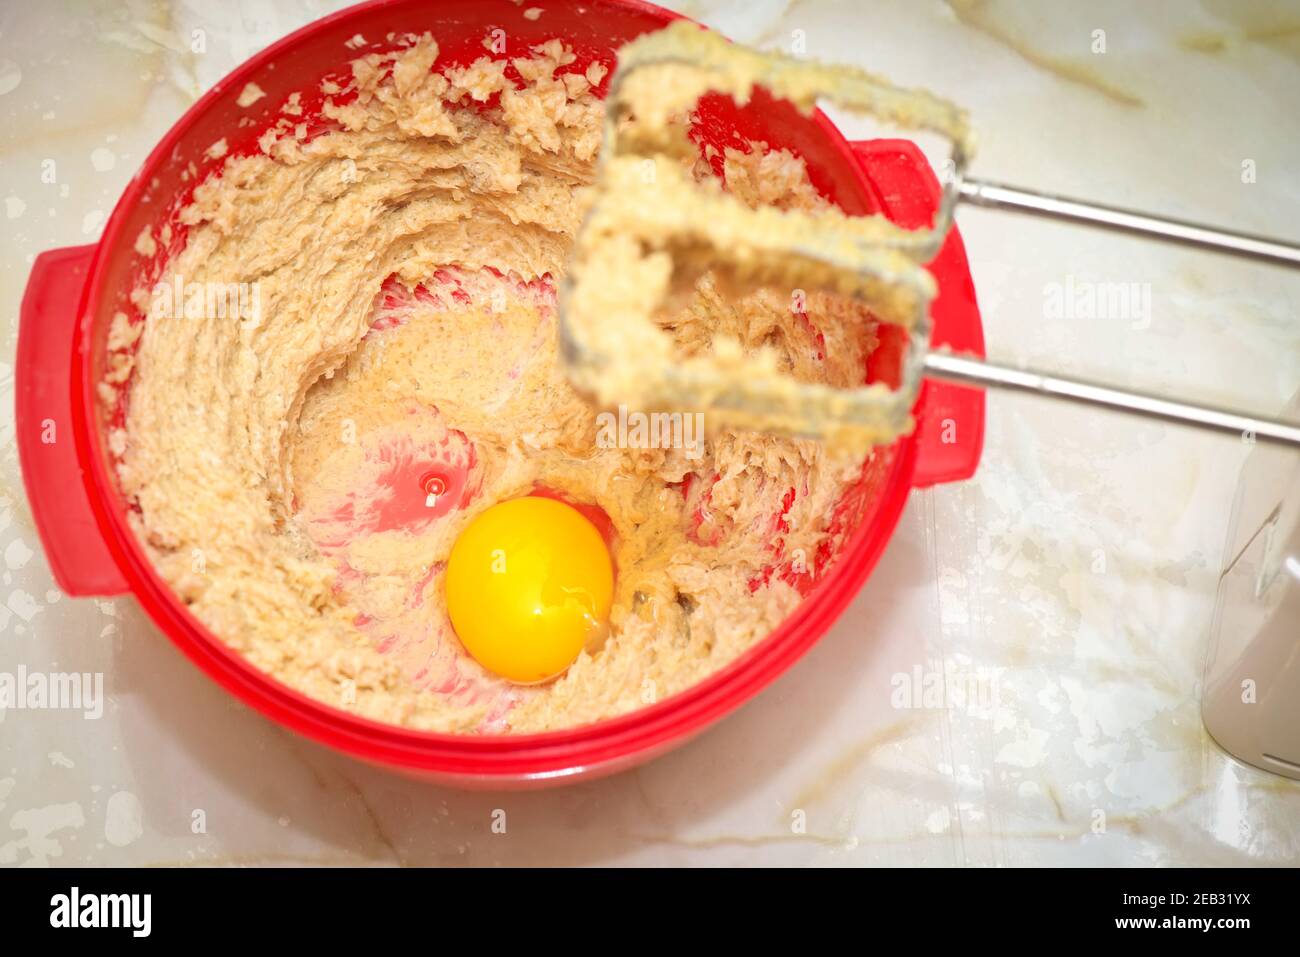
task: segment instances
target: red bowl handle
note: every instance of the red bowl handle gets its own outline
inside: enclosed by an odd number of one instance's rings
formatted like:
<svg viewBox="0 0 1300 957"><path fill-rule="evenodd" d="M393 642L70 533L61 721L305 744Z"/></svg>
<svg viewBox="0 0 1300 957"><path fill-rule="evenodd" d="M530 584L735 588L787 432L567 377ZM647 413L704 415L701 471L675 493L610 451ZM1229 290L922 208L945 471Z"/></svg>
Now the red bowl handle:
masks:
<svg viewBox="0 0 1300 957"><path fill-rule="evenodd" d="M71 596L107 596L127 593L128 585L105 544L87 494L85 473L78 459L73 433L72 346L85 283L97 246L91 245L47 251L35 259L21 305L16 364L15 423L23 479L38 532L57 585Z"/></svg>
<svg viewBox="0 0 1300 957"><path fill-rule="evenodd" d="M977 469L983 446L985 396L983 390L936 381L925 381L920 397L921 412L916 431L917 460L912 485L919 488L971 478ZM930 226L941 197L941 187L923 153L913 142L897 138L854 142L849 145L877 194L877 199L890 220L909 229ZM927 266L938 283L939 293L932 306L932 347L944 346L981 357L985 355L982 324L962 239L954 224L937 256Z"/></svg>

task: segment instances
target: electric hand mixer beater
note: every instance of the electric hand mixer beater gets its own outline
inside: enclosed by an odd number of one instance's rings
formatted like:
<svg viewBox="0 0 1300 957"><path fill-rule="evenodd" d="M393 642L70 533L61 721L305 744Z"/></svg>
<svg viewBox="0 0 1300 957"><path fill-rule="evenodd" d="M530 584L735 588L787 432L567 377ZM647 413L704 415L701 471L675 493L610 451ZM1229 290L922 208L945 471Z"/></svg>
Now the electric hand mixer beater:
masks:
<svg viewBox="0 0 1300 957"><path fill-rule="evenodd" d="M606 100L605 138L592 206L580 232L561 298L561 350L571 381L600 405L707 412L711 426L759 430L859 445L886 444L912 427L911 414L923 377L1033 393L1246 437L1275 447L1252 453L1260 468L1290 474L1290 483L1262 483L1280 498L1257 515L1239 505L1230 549L1233 564L1224 572L1203 701L1206 724L1226 748L1253 764L1300 778L1300 501L1296 449L1300 449L1300 423L931 350L930 306L937 288L924 266L943 245L958 202L1038 215L1292 267L1300 266L1300 245L966 178L973 142L966 116L956 105L925 92L901 90L863 71L752 51L682 22L624 46ZM749 207L721 189L696 182L688 171L692 145L681 121L707 92L726 94L743 105L758 86L808 112L819 98L904 128L941 134L952 144L943 194L931 229L908 230L883 219ZM711 355L678 356L655 316L678 286L710 269L743 284L822 289L855 298L879 321L898 325L909 338L897 386L876 382L850 390L796 381L765 351L744 354L735 343L716 341ZM1251 587L1241 588L1231 571L1256 546ZM1233 630L1247 622L1250 635L1240 639Z"/></svg>

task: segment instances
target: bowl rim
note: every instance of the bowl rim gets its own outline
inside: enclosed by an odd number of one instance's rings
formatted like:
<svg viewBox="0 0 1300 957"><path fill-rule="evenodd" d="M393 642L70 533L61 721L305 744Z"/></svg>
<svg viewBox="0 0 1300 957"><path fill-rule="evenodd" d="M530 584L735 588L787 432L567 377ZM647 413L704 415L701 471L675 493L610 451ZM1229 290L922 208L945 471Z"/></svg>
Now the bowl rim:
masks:
<svg viewBox="0 0 1300 957"><path fill-rule="evenodd" d="M105 541L136 599L168 639L222 687L256 710L307 737L364 760L458 780L545 782L618 770L679 745L758 694L787 669L823 635L860 589L892 536L911 488L917 453L915 431L875 453L889 458L885 477L871 507L848 536L831 568L777 628L727 665L684 690L632 712L578 727L526 734L469 735L424 731L365 718L313 699L256 668L191 614L156 572L130 526L108 464L92 374L91 307L105 296L105 252L127 241L123 225L144 192L151 176L205 113L233 87L241 87L284 52L323 30L396 3L392 0L370 0L307 23L244 61L190 106L156 145L122 194L97 245L83 291L72 344L73 435L88 500ZM815 121L859 176L864 190L887 212L865 169L854 159L847 138L818 110ZM671 21L690 18L639 0L589 0L588 6L600 5ZM914 413L921 415L927 390L922 390Z"/></svg>

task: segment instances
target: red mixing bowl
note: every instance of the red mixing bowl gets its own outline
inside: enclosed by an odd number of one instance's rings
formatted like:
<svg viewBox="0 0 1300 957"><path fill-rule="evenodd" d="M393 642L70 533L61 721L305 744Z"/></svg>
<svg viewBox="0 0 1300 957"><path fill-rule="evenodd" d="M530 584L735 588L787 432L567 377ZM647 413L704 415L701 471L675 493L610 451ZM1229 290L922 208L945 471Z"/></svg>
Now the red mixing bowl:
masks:
<svg viewBox="0 0 1300 957"><path fill-rule="evenodd" d="M403 34L432 32L442 49L437 66L468 63L484 54L484 38L503 30L507 56L527 55L530 46L559 36L574 47L580 68L595 58L612 67L620 45L679 17L638 0L538 0L544 15L528 20L522 6L473 0L377 0L322 18L264 50L217 84L175 124L132 179L97 244L49 251L36 258L23 301L17 354L16 427L24 479L33 514L55 579L69 596L132 594L172 642L229 692L284 726L364 760L459 786L518 787L572 780L625 769L683 743L759 692L793 663L828 629L869 575L892 533L911 489L970 477L983 447L983 392L945 384L925 383L915 408L917 430L874 455L838 509L842 546L823 557L800 605L775 631L727 667L685 691L625 716L567 730L527 735L442 735L376 723L311 700L256 670L196 620L156 573L127 523L127 509L106 456L105 429L121 419L121 407L107 407L96 393L106 364L106 337L115 311L133 312L128 292L184 246L185 231L174 218L197 184L222 165L203 154L222 137L234 154L250 153L289 95L300 90L312 134L321 133L319 84L325 76L348 76L347 62L364 52L391 47ZM805 117L787 103L759 94L744 109L715 96L702 103L696 133L715 148L760 141L801 154L816 187L851 215L880 212L904 226L928 226L938 202L939 184L919 149L904 139L849 143L824 116ZM983 356L981 324L963 247L955 228L931 266L941 291L933 307L934 342ZM867 380L889 380L897 373L903 337L885 334L867 369ZM145 258L133 248L138 234L167 220L176 225L171 246ZM252 80L268 94L253 109L241 109L235 101ZM367 46L346 45L359 33Z"/></svg>

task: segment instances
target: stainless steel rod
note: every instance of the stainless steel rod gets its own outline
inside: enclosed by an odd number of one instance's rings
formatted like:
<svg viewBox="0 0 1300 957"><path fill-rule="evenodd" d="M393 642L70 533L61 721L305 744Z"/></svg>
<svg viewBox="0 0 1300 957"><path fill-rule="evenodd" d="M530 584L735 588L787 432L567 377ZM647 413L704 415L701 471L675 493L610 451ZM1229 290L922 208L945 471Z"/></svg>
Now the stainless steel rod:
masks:
<svg viewBox="0 0 1300 957"><path fill-rule="evenodd" d="M992 182L967 178L960 185L960 198L979 206L1029 212L1061 220L1106 228L1249 258L1300 267L1300 244L1267 237L1230 231L1186 221L1159 217L1136 211L1080 201Z"/></svg>
<svg viewBox="0 0 1300 957"><path fill-rule="evenodd" d="M1032 393L1136 414L1160 420L1228 433L1259 441L1286 445L1300 449L1300 423L1252 415L1236 410L1177 401L1152 394L1119 389L1100 383L1015 368L949 352L929 352L925 359L925 376L935 379Z"/></svg>

